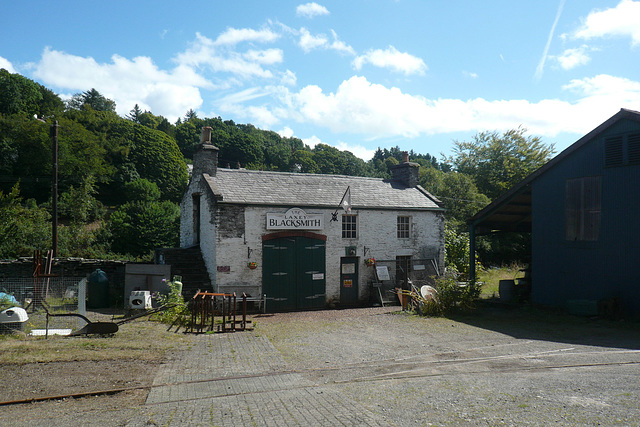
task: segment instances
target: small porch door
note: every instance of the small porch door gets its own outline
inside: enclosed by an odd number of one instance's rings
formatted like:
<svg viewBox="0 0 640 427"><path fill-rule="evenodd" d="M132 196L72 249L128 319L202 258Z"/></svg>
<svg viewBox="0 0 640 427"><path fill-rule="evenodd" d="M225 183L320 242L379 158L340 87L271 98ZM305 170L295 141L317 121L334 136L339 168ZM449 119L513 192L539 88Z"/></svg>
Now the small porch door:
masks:
<svg viewBox="0 0 640 427"><path fill-rule="evenodd" d="M359 300L358 299L358 262L359 258L355 257L341 257L340 273L340 304L344 306L350 306L357 305Z"/></svg>

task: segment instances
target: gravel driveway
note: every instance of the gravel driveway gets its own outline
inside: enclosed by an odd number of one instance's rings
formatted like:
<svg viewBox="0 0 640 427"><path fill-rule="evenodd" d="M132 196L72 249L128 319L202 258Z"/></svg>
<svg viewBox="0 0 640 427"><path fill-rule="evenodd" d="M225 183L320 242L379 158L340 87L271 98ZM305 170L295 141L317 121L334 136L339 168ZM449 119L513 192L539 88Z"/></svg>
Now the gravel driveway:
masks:
<svg viewBox="0 0 640 427"><path fill-rule="evenodd" d="M304 374L318 384L329 384L375 413L382 414L391 425L640 425L640 337L638 325L565 316L528 308L484 307L481 311L452 320L424 318L398 313L396 309L368 309L331 312L281 314L258 323L258 331L263 329L291 367L308 370Z"/></svg>
<svg viewBox="0 0 640 427"><path fill-rule="evenodd" d="M475 313L450 319L423 318L399 312L397 307L321 311L255 316L256 330L249 332L197 336L191 348L176 354L155 372L154 385L144 404L136 397L129 400L121 395L116 409L112 396L25 405L20 411L25 425L191 425L390 425L402 426L441 425L640 425L640 331L639 324L577 318L534 309L485 306ZM54 406L60 418L51 418Z"/></svg>

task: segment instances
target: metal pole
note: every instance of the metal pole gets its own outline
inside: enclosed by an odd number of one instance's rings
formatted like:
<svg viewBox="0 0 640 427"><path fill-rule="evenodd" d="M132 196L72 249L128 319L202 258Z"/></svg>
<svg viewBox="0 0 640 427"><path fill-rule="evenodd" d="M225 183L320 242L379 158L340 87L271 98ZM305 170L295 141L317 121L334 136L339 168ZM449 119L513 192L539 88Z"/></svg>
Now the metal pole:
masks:
<svg viewBox="0 0 640 427"><path fill-rule="evenodd" d="M55 259L58 255L58 208L57 204L58 200L58 121L56 120L51 127L50 131L52 140L52 244L53 256Z"/></svg>
<svg viewBox="0 0 640 427"><path fill-rule="evenodd" d="M475 224L471 224L469 231L469 279L470 283L474 283L476 280L476 273L475 269L476 265L475 248Z"/></svg>

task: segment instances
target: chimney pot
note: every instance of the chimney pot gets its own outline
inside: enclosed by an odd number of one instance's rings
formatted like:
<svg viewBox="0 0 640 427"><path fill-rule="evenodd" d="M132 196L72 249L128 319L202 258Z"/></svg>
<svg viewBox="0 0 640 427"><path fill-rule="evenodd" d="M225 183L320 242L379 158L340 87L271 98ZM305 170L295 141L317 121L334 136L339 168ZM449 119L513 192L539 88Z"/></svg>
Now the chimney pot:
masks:
<svg viewBox="0 0 640 427"><path fill-rule="evenodd" d="M211 144L211 138L212 128L207 126L202 128L201 143L206 144Z"/></svg>

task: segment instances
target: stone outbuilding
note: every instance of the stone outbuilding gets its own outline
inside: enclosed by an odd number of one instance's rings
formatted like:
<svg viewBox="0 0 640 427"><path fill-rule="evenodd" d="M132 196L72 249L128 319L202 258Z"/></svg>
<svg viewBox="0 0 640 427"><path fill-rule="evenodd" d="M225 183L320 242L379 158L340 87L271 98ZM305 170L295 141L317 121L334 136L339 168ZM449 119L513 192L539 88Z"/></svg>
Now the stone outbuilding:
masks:
<svg viewBox="0 0 640 427"><path fill-rule="evenodd" d="M444 265L444 210L437 199L418 184L419 165L408 161L406 154L404 161L393 168L391 179L218 168L218 150L210 141L210 129L204 128L202 141L195 152L192 178L181 203L181 248L199 247L215 292L249 294L254 297L266 296L268 312L322 308L326 306L353 306L376 302L383 293L372 287L382 282L384 287L407 287L410 280L419 284L442 272Z"/></svg>

